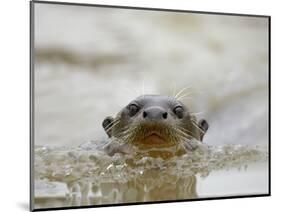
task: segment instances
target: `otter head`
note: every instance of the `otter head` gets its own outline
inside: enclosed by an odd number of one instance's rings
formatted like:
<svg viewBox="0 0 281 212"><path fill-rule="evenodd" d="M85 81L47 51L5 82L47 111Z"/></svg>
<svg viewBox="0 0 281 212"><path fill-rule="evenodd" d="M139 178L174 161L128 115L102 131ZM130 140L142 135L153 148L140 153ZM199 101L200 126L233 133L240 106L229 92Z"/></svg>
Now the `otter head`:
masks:
<svg viewBox="0 0 281 212"><path fill-rule="evenodd" d="M189 141L192 139L202 141L205 134L208 128L208 123L204 119L197 122L195 116L190 113L188 109L184 104L173 97L158 95L143 95L130 102L130 103L119 112L115 118L111 117L105 118L102 124L108 136L115 138L126 144L130 143L141 148L160 147L158 148L165 147L174 146L183 142Z"/></svg>

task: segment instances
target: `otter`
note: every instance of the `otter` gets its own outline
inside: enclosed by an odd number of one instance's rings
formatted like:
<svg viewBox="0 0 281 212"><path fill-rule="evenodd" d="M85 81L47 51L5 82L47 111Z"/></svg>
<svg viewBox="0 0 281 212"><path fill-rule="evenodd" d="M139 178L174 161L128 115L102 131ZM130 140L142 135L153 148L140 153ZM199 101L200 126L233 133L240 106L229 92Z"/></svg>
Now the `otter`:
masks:
<svg viewBox="0 0 281 212"><path fill-rule="evenodd" d="M205 119L201 119L198 123L196 118L183 103L174 97L159 95L142 95L132 101L117 114L115 118L110 116L105 118L102 123L104 129L109 138L115 141L108 145L105 149L109 155L113 155L117 152L128 153L129 147L133 147L138 151L149 152L151 156L156 157L164 155L168 157L172 155L181 155L186 153L186 152L195 150L197 146L196 143L204 141L202 140L209 127L208 123ZM166 151L172 149L176 150L171 153L170 150L168 155ZM199 142L192 142L196 140Z"/></svg>

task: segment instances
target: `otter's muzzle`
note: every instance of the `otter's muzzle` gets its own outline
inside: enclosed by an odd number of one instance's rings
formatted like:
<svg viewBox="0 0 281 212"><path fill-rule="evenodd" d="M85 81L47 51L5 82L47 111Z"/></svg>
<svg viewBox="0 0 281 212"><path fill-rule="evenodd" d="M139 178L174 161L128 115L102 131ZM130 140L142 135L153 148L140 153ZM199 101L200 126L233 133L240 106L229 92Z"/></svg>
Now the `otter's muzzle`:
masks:
<svg viewBox="0 0 281 212"><path fill-rule="evenodd" d="M150 108L146 108L143 112L142 115L143 119L151 121L162 121L166 119L167 119L168 115L168 114L163 108L159 107L148 107Z"/></svg>

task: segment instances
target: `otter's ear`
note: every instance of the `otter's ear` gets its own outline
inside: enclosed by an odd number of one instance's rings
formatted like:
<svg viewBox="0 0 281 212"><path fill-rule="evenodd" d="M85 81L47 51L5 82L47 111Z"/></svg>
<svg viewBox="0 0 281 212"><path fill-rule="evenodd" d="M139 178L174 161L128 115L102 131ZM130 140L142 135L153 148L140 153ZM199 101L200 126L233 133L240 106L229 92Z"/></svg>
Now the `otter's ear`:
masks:
<svg viewBox="0 0 281 212"><path fill-rule="evenodd" d="M111 127L113 124L114 118L112 117L107 117L103 120L102 125L105 131L109 137L109 139L112 135L112 131Z"/></svg>
<svg viewBox="0 0 281 212"><path fill-rule="evenodd" d="M200 140L202 141L204 136L207 131L209 127L209 126L208 122L204 119L201 119L198 123L198 125L202 131L200 131Z"/></svg>

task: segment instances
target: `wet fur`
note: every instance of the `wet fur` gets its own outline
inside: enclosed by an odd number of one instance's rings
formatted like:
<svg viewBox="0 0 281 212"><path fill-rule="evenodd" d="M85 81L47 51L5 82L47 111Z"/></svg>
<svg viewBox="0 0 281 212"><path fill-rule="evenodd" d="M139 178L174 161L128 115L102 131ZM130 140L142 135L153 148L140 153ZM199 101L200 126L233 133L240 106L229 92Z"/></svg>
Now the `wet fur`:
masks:
<svg viewBox="0 0 281 212"><path fill-rule="evenodd" d="M205 134L208 130L209 126L206 120L202 118L198 123L195 116L190 114L187 107L180 101L172 97L156 95L144 95L131 102L142 102L143 106L135 116L129 117L128 106L124 107L114 118L110 116L105 118L102 124L109 138L116 138L122 144L132 144L138 146L145 135L149 133L150 130L154 130L160 133L167 141L166 146L173 146L177 144L183 146L187 149L193 151L196 147L190 142L193 138L202 142ZM155 121L143 119L142 114L148 107L155 107L164 108L168 112L168 116L167 120L157 120ZM172 111L173 105L180 105L184 110L183 116L180 120Z"/></svg>

